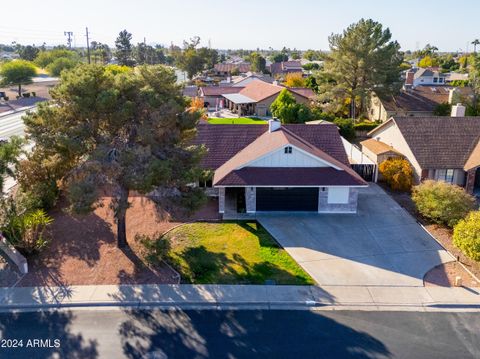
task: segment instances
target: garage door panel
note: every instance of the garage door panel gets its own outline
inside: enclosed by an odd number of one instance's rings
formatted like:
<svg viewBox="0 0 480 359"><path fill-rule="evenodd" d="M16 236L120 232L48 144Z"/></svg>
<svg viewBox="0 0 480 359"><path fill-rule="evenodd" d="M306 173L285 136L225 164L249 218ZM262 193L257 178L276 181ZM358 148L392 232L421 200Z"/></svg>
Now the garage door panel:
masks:
<svg viewBox="0 0 480 359"><path fill-rule="evenodd" d="M318 211L318 188L285 188L281 189L277 188L257 188L256 193L256 207L257 211Z"/></svg>

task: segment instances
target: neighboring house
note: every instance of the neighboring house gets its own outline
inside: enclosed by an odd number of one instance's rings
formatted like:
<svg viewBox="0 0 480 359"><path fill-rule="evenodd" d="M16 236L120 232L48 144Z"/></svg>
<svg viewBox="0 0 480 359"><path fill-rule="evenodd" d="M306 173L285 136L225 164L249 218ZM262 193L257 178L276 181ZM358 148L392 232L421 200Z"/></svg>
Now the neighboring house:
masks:
<svg viewBox="0 0 480 359"><path fill-rule="evenodd" d="M461 73L451 72L446 74L445 82L448 84L453 81L468 81L469 79L469 75L466 73Z"/></svg>
<svg viewBox="0 0 480 359"><path fill-rule="evenodd" d="M423 85L441 85L445 84L447 75L437 70L439 69L429 68L416 68L409 70L406 74L406 80L405 84L415 87Z"/></svg>
<svg viewBox="0 0 480 359"><path fill-rule="evenodd" d="M254 80L249 83L237 93L224 93L225 102L224 106L240 116L248 115L252 115L264 117L271 115L270 106L282 90L286 88L279 85L275 82L272 84L259 80ZM314 100L315 94L312 89L304 88L287 88L298 103L307 104Z"/></svg>
<svg viewBox="0 0 480 359"><path fill-rule="evenodd" d="M258 80L263 81L269 83L273 83L274 79L270 76L268 75L251 73L247 73L246 76L239 76L232 78L231 86L238 87L243 87L255 80Z"/></svg>
<svg viewBox="0 0 480 359"><path fill-rule="evenodd" d="M391 96L381 99L375 95L371 98L368 115L369 119L373 121L380 121L384 122L393 116L407 116L424 117L433 116L434 111L439 105L444 103L453 104L460 102L469 102L472 95L472 91L470 87L453 87L445 85L434 85L408 86L407 83L398 95Z"/></svg>
<svg viewBox="0 0 480 359"><path fill-rule="evenodd" d="M207 86L203 87L200 87L198 92L199 96L203 99L205 107L209 108L213 108L224 107L223 102L224 104L224 99L223 94L234 94L239 92L243 89L242 87L220 86Z"/></svg>
<svg viewBox="0 0 480 359"><path fill-rule="evenodd" d="M206 185L211 185L218 196L220 213L230 214L278 211L300 211L326 213L355 213L357 209L358 188L368 185L350 166L337 128L334 124L317 126L301 124L295 125L281 125L279 121L270 120L268 125L199 125L195 144L204 145L207 149L207 153L202 160L202 168L214 171L213 180Z"/></svg>
<svg viewBox="0 0 480 359"><path fill-rule="evenodd" d="M278 77L282 77L287 74L290 73L303 73L303 69L302 66L301 61L297 60L292 60L294 61L288 61L277 63L272 63L269 67L270 72L272 77L276 78Z"/></svg>
<svg viewBox="0 0 480 359"><path fill-rule="evenodd" d="M414 170L416 184L425 179L441 180L462 186L471 193L480 191L480 117L425 117L421 118L407 117L393 117L369 133L371 138L392 148L403 155L411 164Z"/></svg>
<svg viewBox="0 0 480 359"><path fill-rule="evenodd" d="M232 76L232 73L246 73L250 71L250 67L251 67L250 63L243 62L245 63L223 63L215 64L214 67L214 71L215 75L220 76Z"/></svg>

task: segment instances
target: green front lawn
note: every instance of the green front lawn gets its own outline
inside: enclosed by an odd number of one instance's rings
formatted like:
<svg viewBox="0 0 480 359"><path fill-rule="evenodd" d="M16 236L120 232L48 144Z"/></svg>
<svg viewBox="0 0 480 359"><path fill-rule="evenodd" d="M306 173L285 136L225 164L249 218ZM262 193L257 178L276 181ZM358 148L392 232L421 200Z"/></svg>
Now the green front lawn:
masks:
<svg viewBox="0 0 480 359"><path fill-rule="evenodd" d="M169 250L166 256L169 263L179 271L184 282L199 284L215 283L224 284L265 284L265 280L273 280L278 284L304 285L315 284L312 279L274 240L264 228L255 222L231 222L212 223L201 222L184 225L168 233L163 239L168 241Z"/></svg>
<svg viewBox="0 0 480 359"><path fill-rule="evenodd" d="M241 117L239 118L209 118L208 121L209 124L265 124L268 122L257 118L253 118Z"/></svg>

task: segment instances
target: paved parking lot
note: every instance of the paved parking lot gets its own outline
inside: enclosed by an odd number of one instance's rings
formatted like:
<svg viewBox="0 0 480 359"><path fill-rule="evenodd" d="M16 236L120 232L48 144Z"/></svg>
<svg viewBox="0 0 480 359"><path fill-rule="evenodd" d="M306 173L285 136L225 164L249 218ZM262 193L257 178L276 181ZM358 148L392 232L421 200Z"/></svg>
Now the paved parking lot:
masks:
<svg viewBox="0 0 480 359"><path fill-rule="evenodd" d="M358 214L272 214L256 215L259 221L303 268L321 285L380 286L423 286L423 276L436 265L454 260L447 252L416 223L415 219L404 210L377 185L373 184L369 188L361 189L359 196Z"/></svg>

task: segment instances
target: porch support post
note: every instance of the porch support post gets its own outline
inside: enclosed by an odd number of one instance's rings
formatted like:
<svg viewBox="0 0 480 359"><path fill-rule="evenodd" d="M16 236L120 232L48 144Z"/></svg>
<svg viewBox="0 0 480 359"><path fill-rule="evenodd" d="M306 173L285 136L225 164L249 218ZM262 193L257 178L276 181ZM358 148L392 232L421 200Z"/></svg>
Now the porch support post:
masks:
<svg viewBox="0 0 480 359"><path fill-rule="evenodd" d="M256 211L256 187L245 187L245 194L246 208L246 212L249 213L255 213Z"/></svg>
<svg viewBox="0 0 480 359"><path fill-rule="evenodd" d="M221 213L223 214L225 210L225 187L220 187L218 188L219 196L218 202L219 206L219 213Z"/></svg>

